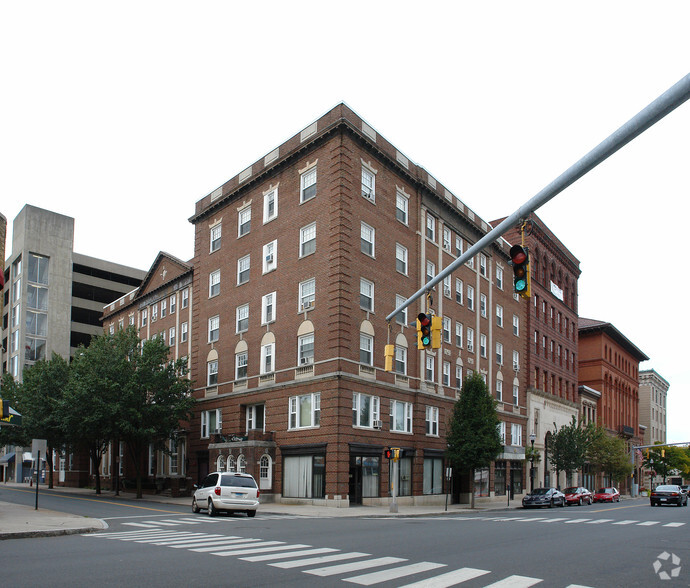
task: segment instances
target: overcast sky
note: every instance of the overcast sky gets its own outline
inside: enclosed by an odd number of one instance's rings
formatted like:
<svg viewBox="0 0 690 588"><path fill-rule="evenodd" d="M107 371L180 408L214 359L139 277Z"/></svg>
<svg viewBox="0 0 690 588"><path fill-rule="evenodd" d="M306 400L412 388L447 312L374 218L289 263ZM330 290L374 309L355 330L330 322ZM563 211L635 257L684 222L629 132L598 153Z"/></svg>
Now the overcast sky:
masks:
<svg viewBox="0 0 690 588"><path fill-rule="evenodd" d="M26 203L75 217L75 251L147 270L161 249L188 261L193 255L193 227L188 221L196 202L343 100L411 160L423 166L485 220L506 217L690 71L690 1L531 2L287 1L240 2L42 1L2 3L0 10L0 210L9 222L7 250L11 251L11 222ZM687 228L690 139L690 103L685 104L539 210L538 214L580 261L579 315L610 322L652 359L640 368L653 368L669 382L668 441L690 441L690 363L687 356Z"/></svg>

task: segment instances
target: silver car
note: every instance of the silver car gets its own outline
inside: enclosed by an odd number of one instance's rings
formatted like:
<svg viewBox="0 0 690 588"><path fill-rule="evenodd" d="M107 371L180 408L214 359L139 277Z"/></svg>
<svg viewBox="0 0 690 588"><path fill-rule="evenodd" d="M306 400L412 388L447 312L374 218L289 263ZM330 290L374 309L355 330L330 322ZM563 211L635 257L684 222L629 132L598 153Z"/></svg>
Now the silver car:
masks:
<svg viewBox="0 0 690 588"><path fill-rule="evenodd" d="M260 491L253 477L247 473L224 472L215 472L210 474L205 478L200 486L195 486L192 504L192 512L197 513L202 509L206 509L209 516L214 517L219 511L225 511L229 513L238 512L244 512L250 517L254 517L258 508Z"/></svg>

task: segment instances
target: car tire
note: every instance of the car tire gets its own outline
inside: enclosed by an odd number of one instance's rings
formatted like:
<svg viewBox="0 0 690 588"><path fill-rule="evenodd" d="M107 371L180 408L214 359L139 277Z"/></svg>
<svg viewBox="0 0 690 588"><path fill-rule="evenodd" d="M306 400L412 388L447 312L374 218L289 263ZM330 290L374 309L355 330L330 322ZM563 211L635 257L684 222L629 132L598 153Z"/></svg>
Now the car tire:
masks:
<svg viewBox="0 0 690 588"><path fill-rule="evenodd" d="M581 497L580 497L578 501L578 505L581 506L583 505L583 501Z"/></svg>
<svg viewBox="0 0 690 588"><path fill-rule="evenodd" d="M566 505L566 501L564 497L562 499L561 506L563 509Z"/></svg>
<svg viewBox="0 0 690 588"><path fill-rule="evenodd" d="M251 518L255 517L256 513L256 511L247 511L247 516Z"/></svg>
<svg viewBox="0 0 690 588"><path fill-rule="evenodd" d="M200 511L200 509L197 503L196 498L193 498L192 507L192 512L195 513L199 513Z"/></svg>
<svg viewBox="0 0 690 588"><path fill-rule="evenodd" d="M549 508L553 508L554 506L554 501L555 500L551 499L549 504L548 506Z"/></svg>
<svg viewBox="0 0 690 588"><path fill-rule="evenodd" d="M617 497L616 502L620 503L620 497L621 496Z"/></svg>
<svg viewBox="0 0 690 588"><path fill-rule="evenodd" d="M213 504L213 503L212 499L209 499L208 504L208 513L209 517L214 517L217 515L217 511Z"/></svg>

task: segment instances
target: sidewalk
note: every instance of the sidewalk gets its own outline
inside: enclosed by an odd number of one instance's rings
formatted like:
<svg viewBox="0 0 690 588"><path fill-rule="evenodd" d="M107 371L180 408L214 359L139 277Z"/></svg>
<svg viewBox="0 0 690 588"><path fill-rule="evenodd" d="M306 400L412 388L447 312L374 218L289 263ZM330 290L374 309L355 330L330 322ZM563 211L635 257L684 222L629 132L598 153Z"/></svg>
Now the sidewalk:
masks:
<svg viewBox="0 0 690 588"><path fill-rule="evenodd" d="M50 491L44 484L39 489L39 508L30 507L1 501L3 488L29 490L28 484L0 483L0 540L30 537L43 537L47 536L94 532L108 528L107 523L103 520L41 509L41 491L91 495L96 496L94 489L56 487ZM361 506L345 508L339 508L299 504L262 503L257 514L257 519L263 514L296 515L310 517L407 517L436 516L448 514L494 511L502 511L520 507L520 500L514 499L508 507L507 498L505 502L496 502L471 509L469 505L449 504L446 511L445 505L423 506L408 506L398 504L398 513L390 513L390 506ZM145 494L143 500L159 503L188 507L191 515L191 497L175 498L158 495ZM119 497L112 491L103 490L100 497L114 500L123 499L135 499L135 493L121 491Z"/></svg>

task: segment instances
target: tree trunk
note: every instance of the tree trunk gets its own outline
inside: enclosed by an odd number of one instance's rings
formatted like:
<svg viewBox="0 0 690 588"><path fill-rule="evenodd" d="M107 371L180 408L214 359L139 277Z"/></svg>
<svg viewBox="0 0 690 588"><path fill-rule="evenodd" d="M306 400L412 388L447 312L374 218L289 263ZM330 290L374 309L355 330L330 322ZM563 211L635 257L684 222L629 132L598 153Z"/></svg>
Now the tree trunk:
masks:
<svg viewBox="0 0 690 588"><path fill-rule="evenodd" d="M474 509L475 500L474 491L475 490L474 485L474 469L473 467L470 471L470 509Z"/></svg>
<svg viewBox="0 0 690 588"><path fill-rule="evenodd" d="M48 485L49 489L53 489L54 485L53 474L53 448L48 445L47 450L46 461L48 469Z"/></svg>

